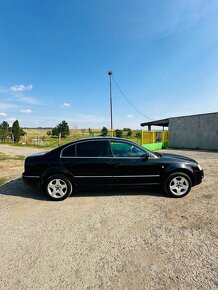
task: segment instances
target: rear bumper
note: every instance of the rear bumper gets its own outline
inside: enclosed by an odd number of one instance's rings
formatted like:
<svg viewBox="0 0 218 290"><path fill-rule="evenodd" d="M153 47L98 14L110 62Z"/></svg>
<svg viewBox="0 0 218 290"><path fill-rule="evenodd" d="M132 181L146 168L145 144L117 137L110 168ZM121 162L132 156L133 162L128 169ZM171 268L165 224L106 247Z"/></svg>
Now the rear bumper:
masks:
<svg viewBox="0 0 218 290"><path fill-rule="evenodd" d="M39 187L40 183L40 176L29 176L24 173L22 175L22 179L25 184L36 187Z"/></svg>

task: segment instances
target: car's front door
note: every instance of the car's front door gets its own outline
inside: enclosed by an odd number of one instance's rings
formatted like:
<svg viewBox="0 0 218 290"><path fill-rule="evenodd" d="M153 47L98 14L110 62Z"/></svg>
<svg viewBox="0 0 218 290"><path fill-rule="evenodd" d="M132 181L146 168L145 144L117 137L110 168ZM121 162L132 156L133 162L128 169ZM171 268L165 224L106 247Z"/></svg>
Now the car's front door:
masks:
<svg viewBox="0 0 218 290"><path fill-rule="evenodd" d="M61 157L61 161L64 166L70 171L74 178L77 185L84 186L97 185L108 184L112 183L112 177L111 154L109 141L105 140L90 140L88 141L81 141L73 145L70 145L69 148L67 146L63 151ZM70 148L71 146L75 147Z"/></svg>
<svg viewBox="0 0 218 290"><path fill-rule="evenodd" d="M149 156L149 154L145 151L139 147L127 142L121 141L111 141L110 143L113 156L112 158L113 174L113 184L136 184L140 185L147 184L160 184L160 165L157 161L155 157Z"/></svg>

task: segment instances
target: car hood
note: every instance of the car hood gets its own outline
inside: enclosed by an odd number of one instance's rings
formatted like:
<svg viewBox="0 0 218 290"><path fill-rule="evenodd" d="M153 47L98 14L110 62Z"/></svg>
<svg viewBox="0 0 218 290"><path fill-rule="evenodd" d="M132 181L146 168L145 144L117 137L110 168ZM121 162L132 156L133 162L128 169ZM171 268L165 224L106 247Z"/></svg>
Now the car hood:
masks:
<svg viewBox="0 0 218 290"><path fill-rule="evenodd" d="M161 154L163 158L165 158L169 160L169 159L173 161L181 161L188 162L197 163L197 161L191 158L184 156L182 156L174 154L163 153Z"/></svg>

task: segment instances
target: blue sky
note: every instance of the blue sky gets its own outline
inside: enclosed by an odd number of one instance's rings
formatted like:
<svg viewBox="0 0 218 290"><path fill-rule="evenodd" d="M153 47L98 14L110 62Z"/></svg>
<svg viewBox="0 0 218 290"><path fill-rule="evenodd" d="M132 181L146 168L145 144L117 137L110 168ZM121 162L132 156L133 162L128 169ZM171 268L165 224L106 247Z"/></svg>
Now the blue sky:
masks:
<svg viewBox="0 0 218 290"><path fill-rule="evenodd" d="M96 0L48 0L0 0L0 122L7 119L10 123L17 118L22 126L38 127L53 126L65 119L71 127L88 128L110 127L109 96L109 79L107 72L112 69L115 79L130 101L151 119L158 119L167 117L212 112L218 111L218 1L190 0L112 0L108 1ZM112 82L113 100L114 128L132 127L139 128L141 123L148 120L133 109L122 96L116 86Z"/></svg>

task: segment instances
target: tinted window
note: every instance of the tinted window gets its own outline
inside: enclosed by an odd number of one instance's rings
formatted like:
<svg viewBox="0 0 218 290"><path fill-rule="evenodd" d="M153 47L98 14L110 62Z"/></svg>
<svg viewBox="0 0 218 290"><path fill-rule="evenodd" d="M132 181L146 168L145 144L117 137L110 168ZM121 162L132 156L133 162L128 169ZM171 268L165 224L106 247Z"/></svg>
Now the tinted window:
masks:
<svg viewBox="0 0 218 290"><path fill-rule="evenodd" d="M76 156L81 157L106 157L110 156L110 151L109 142L107 141L90 141L88 142L82 142L77 144L76 155Z"/></svg>
<svg viewBox="0 0 218 290"><path fill-rule="evenodd" d="M62 155L64 157L75 157L75 145L70 145L72 146L67 147L63 150Z"/></svg>
<svg viewBox="0 0 218 290"><path fill-rule="evenodd" d="M111 146L112 152L115 157L138 157L142 156L146 154L144 151L137 147L131 144L127 143L115 142L111 142Z"/></svg>

